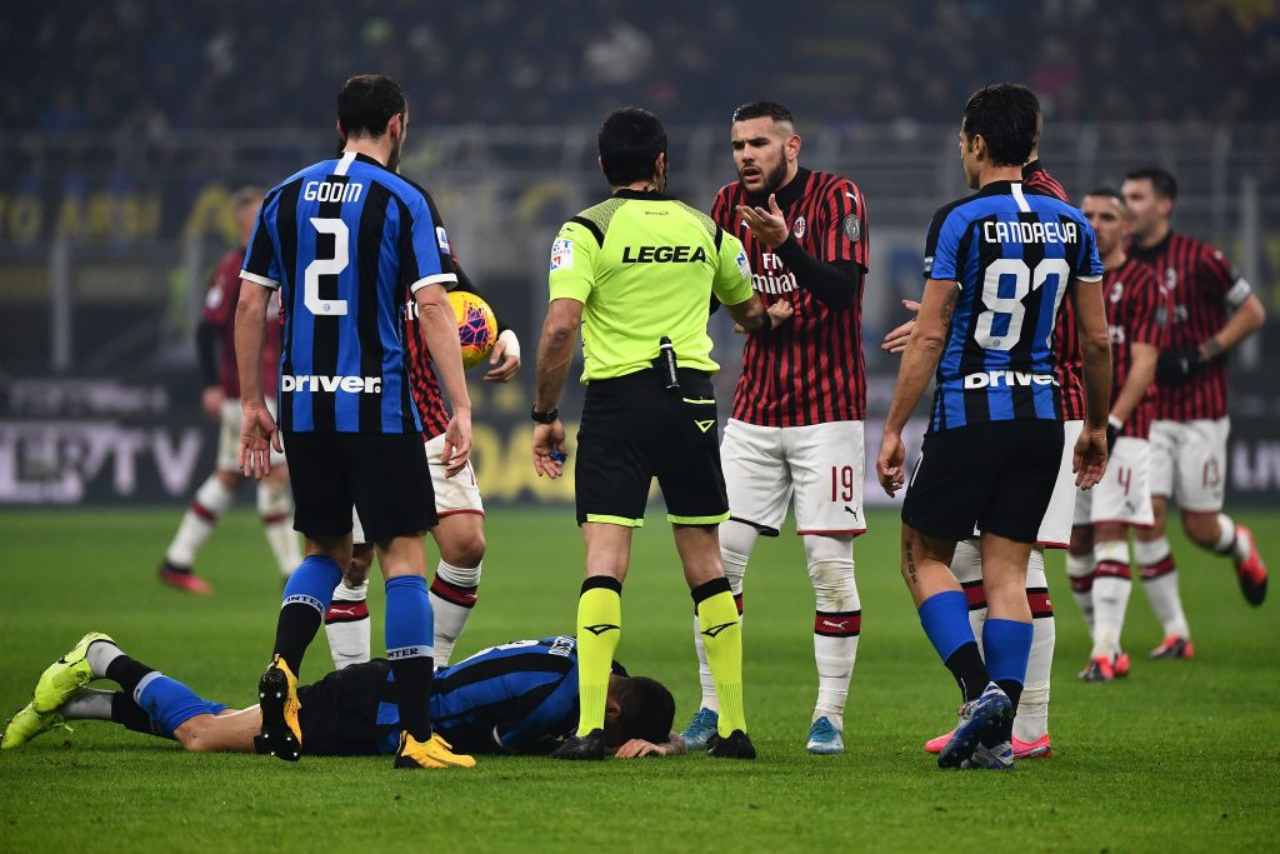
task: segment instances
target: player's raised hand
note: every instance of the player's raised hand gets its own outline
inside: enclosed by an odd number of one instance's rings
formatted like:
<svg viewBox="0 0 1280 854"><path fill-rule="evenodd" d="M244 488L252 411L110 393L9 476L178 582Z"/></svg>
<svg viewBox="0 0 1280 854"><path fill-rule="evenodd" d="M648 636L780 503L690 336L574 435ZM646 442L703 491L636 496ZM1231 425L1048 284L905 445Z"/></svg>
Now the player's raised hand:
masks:
<svg viewBox="0 0 1280 854"><path fill-rule="evenodd" d="M451 478L464 469L468 462L472 444L472 427L470 409L455 409L446 429L442 455L446 476Z"/></svg>
<svg viewBox="0 0 1280 854"><path fill-rule="evenodd" d="M768 210L757 206L739 205L737 211L754 236L769 248L773 250L786 241L789 231L785 217L776 200L776 194L770 194Z"/></svg>
<svg viewBox="0 0 1280 854"><path fill-rule="evenodd" d="M558 419L549 424L536 424L533 431L533 465L539 477L546 476L552 479L560 477L563 472L563 465L567 457L565 450L565 432L562 422Z"/></svg>
<svg viewBox="0 0 1280 854"><path fill-rule="evenodd" d="M259 479L266 477L271 471L270 452L272 448L283 454L282 438L270 413L262 402L246 401L242 403L242 420L239 453L240 469L244 476Z"/></svg>
<svg viewBox="0 0 1280 854"><path fill-rule="evenodd" d="M880 451L876 462L877 474L882 487L890 497L894 497L905 482L906 449L900 434L886 431L883 435Z"/></svg>
<svg viewBox="0 0 1280 854"><path fill-rule="evenodd" d="M514 332L510 330L506 330L499 335L490 356L489 362L492 367L484 376L484 380L490 382L505 383L511 380L517 373L521 365L520 344Z"/></svg>
<svg viewBox="0 0 1280 854"><path fill-rule="evenodd" d="M1108 457L1107 433L1105 429L1091 429L1086 426L1076 443L1073 455L1073 471L1076 475L1076 486L1081 489L1089 489L1100 481L1105 473Z"/></svg>
<svg viewBox="0 0 1280 854"><path fill-rule="evenodd" d="M892 354L900 354L905 350L915 327L915 317L909 320L895 328L886 334L881 344L882 349ZM920 302L903 298L902 303L905 308L914 314L919 312Z"/></svg>

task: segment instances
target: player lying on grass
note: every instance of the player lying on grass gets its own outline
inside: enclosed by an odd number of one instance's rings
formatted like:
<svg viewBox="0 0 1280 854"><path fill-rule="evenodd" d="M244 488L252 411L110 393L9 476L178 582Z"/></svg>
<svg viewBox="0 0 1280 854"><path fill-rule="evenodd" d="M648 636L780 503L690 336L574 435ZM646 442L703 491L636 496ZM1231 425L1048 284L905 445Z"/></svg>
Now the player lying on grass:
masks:
<svg viewBox="0 0 1280 854"><path fill-rule="evenodd" d="M264 716L279 715L282 703L268 695L263 705L237 709L201 697L185 685L128 656L105 634L89 633L40 676L32 701L10 720L0 744L4 749L18 748L36 736L70 720L105 720L141 733L175 739L191 752L266 752L261 735ZM515 642L484 650L435 675L430 703L435 730L459 752L547 754L576 729L578 718L577 644L573 637L558 636ZM300 687L302 742L310 755L374 755L395 753L400 737L398 691L388 660L376 659L331 673L315 684ZM683 741L671 731L675 708L671 693L656 680L631 676L615 661L608 688L605 736L610 751L623 758L683 753ZM104 691L85 687L94 679L114 680L122 690Z"/></svg>

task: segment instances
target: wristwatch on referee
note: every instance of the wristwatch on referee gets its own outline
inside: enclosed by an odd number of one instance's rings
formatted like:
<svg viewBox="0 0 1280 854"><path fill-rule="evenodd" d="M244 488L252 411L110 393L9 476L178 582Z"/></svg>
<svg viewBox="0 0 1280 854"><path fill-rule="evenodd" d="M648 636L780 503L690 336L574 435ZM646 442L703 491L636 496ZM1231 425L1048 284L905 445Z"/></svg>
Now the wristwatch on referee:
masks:
<svg viewBox="0 0 1280 854"><path fill-rule="evenodd" d="M554 408L548 412L544 413L537 412L536 406L531 409L530 416L533 421L542 424L550 424L555 422L559 418L558 408Z"/></svg>

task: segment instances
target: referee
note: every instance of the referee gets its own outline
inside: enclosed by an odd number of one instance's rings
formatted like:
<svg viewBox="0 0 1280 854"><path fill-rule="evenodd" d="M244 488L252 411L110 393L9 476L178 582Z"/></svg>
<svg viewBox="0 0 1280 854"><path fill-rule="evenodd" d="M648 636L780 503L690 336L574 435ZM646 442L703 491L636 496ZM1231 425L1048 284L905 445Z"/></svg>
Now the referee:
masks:
<svg viewBox="0 0 1280 854"><path fill-rule="evenodd" d="M608 116L598 134L599 160L613 195L566 222L552 246L549 277L551 300L538 348L532 461L540 476L559 477L563 470L565 432L556 410L573 356L578 330L582 326L586 399L578 438L575 488L578 519L586 544L586 579L581 589L577 621L580 715L577 733L552 755L565 759L603 759L606 753L605 716L610 665L620 639L622 583L628 570L633 529L642 525L651 478L658 477L697 613L721 705L718 732L707 748L712 756L755 758L743 712L741 638L737 610L721 565L717 526L730 516L718 448L717 414L711 378L717 369L706 325L713 295L744 329L751 333L775 322L752 291L750 266L740 241L699 212L664 194L668 171L666 132L658 118L643 109L625 108Z"/></svg>

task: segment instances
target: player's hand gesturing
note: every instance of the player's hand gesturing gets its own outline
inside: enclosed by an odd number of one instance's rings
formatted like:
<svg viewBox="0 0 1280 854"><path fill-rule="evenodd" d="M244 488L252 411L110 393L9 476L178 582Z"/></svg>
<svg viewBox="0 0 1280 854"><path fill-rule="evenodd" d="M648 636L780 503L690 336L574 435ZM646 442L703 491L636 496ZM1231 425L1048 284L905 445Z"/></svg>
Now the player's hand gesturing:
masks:
<svg viewBox="0 0 1280 854"><path fill-rule="evenodd" d="M788 299L783 298L768 306L766 311L769 321L768 330L776 329L783 325L794 316L794 307ZM738 334L748 334L741 324L734 323L734 332Z"/></svg>
<svg viewBox="0 0 1280 854"><path fill-rule="evenodd" d="M905 350L915 328L916 321L915 317L896 327L886 334L881 343L881 348L885 351L892 354L900 354ZM920 307L920 302L903 298L902 303L905 308L914 314L918 314Z"/></svg>
<svg viewBox="0 0 1280 854"><path fill-rule="evenodd" d="M505 383L511 380L517 373L521 365L520 345L518 339L513 331L507 329L498 336L488 361L492 367L484 376L484 380L490 382Z"/></svg>
<svg viewBox="0 0 1280 854"><path fill-rule="evenodd" d="M566 459L565 444L565 432L562 422L558 419L548 424L536 424L533 431L533 465L539 477L546 476L552 479L560 477L563 472L563 465Z"/></svg>
<svg viewBox="0 0 1280 854"><path fill-rule="evenodd" d="M239 460L240 468L244 476L259 479L266 477L271 471L270 452L273 447L277 452L284 453L281 435L270 413L262 402L244 401L242 405L242 422L239 449Z"/></svg>
<svg viewBox="0 0 1280 854"><path fill-rule="evenodd" d="M1091 430L1086 426L1076 443L1073 455L1073 471L1076 475L1076 484L1079 489L1089 489L1098 483L1105 473L1108 460L1108 452L1107 433L1105 429Z"/></svg>
<svg viewBox="0 0 1280 854"><path fill-rule="evenodd" d="M471 414L469 409L461 408L455 410L446 430L442 455L446 477L452 477L464 469L468 462L472 444L472 435Z"/></svg>
<svg viewBox="0 0 1280 854"><path fill-rule="evenodd" d="M876 462L877 474L884 491L893 498L905 482L906 449L900 434L886 431L882 438L881 448Z"/></svg>
<svg viewBox="0 0 1280 854"><path fill-rule="evenodd" d="M790 232L785 217L777 202L775 193L769 195L769 210L756 206L738 205L737 211L756 239L771 249L775 249L787 240Z"/></svg>

